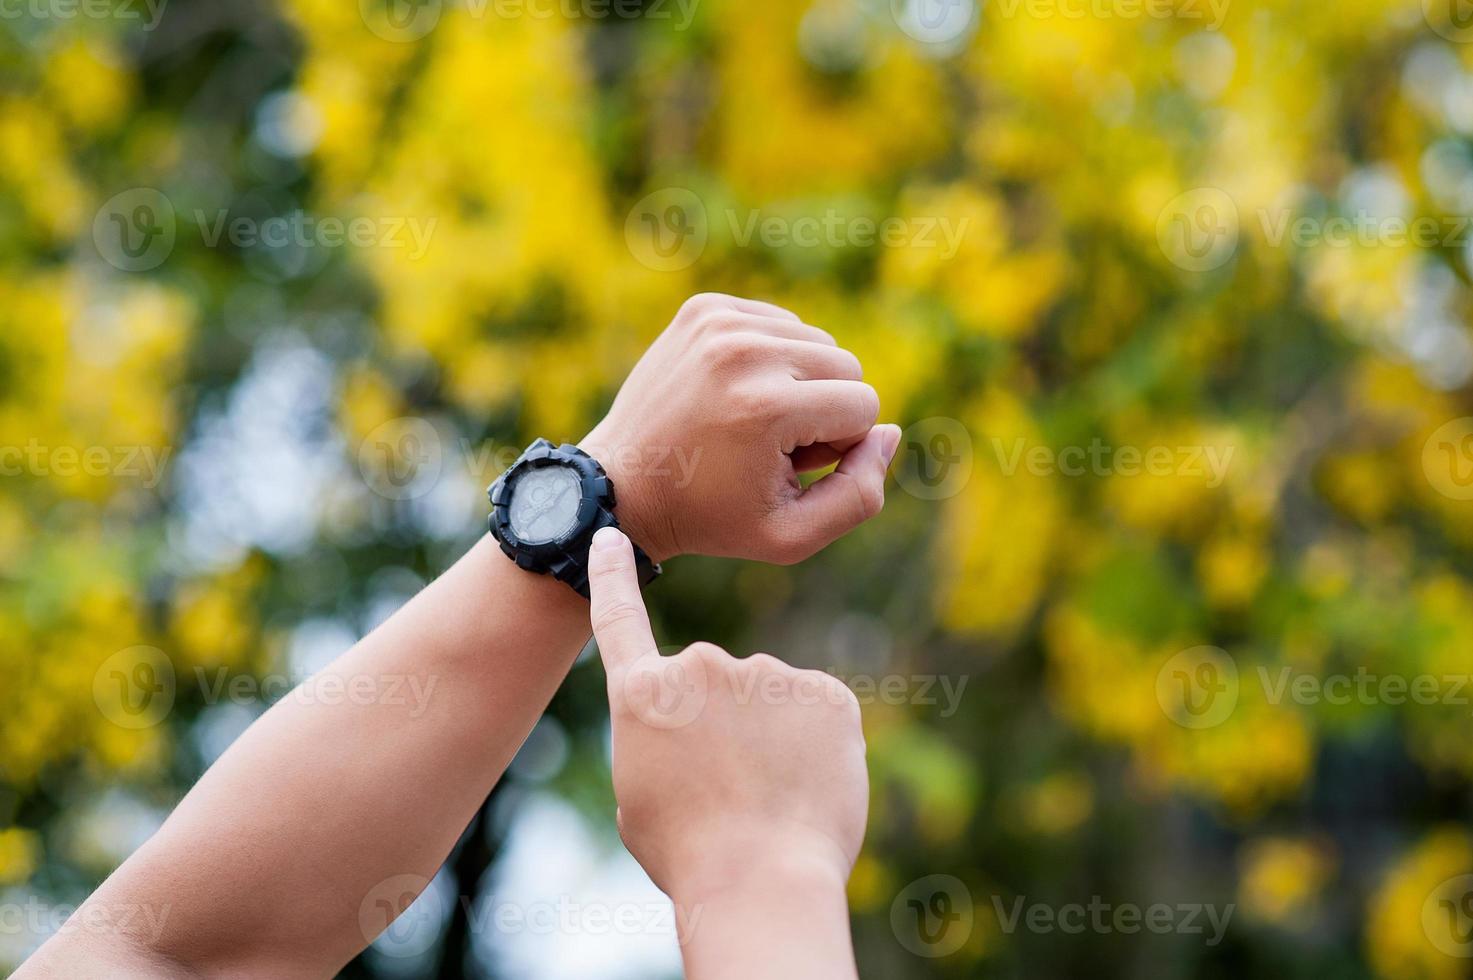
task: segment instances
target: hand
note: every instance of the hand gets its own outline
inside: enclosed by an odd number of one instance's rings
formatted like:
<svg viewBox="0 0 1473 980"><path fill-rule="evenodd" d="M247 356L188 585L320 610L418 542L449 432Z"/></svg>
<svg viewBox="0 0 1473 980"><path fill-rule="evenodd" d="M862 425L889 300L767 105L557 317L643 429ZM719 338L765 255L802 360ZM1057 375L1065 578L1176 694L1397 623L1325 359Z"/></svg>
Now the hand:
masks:
<svg viewBox="0 0 1473 980"><path fill-rule="evenodd" d="M775 305L705 293L690 299L636 365L607 415L580 445L603 464L615 483L621 526L657 562L684 552L788 564L801 561L876 514L883 507L885 475L902 433L897 426L875 426L880 404L873 388L863 382L858 358L836 345L834 337ZM837 470L804 491L797 475L837 462Z"/></svg>
<svg viewBox="0 0 1473 980"><path fill-rule="evenodd" d="M867 816L868 784L859 706L854 694L831 674L793 668L763 653L740 661L714 645L699 642L671 658L659 655L642 601L628 539L612 528L597 533L590 555L591 618L607 673L613 731L613 776L622 838L656 884L686 909L756 880L792 884L796 876L842 906L844 886L862 843Z"/></svg>

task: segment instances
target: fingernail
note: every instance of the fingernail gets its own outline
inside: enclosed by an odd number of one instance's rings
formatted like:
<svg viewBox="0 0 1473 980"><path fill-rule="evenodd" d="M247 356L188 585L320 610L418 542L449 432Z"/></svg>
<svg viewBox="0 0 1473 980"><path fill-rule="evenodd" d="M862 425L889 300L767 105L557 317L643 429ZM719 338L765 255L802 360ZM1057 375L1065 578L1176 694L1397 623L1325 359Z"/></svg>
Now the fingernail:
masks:
<svg viewBox="0 0 1473 980"><path fill-rule="evenodd" d="M882 441L882 450L887 468L893 460L901 440L902 432L898 425L886 425Z"/></svg>
<svg viewBox="0 0 1473 980"><path fill-rule="evenodd" d="M613 527L603 527L596 532L592 541L592 549L597 550L606 550L618 548L624 537L620 531Z"/></svg>

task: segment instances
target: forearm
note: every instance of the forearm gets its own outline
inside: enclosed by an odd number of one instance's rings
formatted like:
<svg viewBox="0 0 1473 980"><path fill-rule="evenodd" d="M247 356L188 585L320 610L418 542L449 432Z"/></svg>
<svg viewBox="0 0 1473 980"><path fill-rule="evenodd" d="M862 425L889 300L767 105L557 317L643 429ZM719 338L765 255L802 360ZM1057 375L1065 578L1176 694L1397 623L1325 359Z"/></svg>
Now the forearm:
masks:
<svg viewBox="0 0 1473 980"><path fill-rule="evenodd" d="M323 673L271 709L209 770L162 828L77 913L123 906L151 914L99 940L82 932L58 936L29 963L36 975L118 974L121 970L77 970L76 963L133 969L139 957L164 971L216 975L320 976L330 974L363 946L427 883L541 714L589 633L589 605L563 584L519 570L487 538L443 577ZM532 563L543 531L571 547L592 531L587 504L618 509L619 522L654 560L687 552L791 563L801 560L879 511L888 463L901 435L896 426L875 427L879 402L854 355L838 348L831 335L770 304L705 294L688 302L633 370L606 417L586 440L608 472L605 483L580 462L562 458L527 487L509 473L497 506L498 531ZM793 905L770 929L812 921L815 934L784 953L796 969L810 957L801 946L849 953L841 886L818 919ZM721 899L711 945L745 951L742 910ZM568 499L568 470L581 475L575 515L558 510ZM797 474L838 461L835 471L805 489ZM525 539L512 526L518 500ZM791 894L774 896L773 907L792 905ZM792 756L787 743L773 757Z"/></svg>
<svg viewBox="0 0 1473 980"><path fill-rule="evenodd" d="M91 902L135 905L167 911L157 936L129 936L135 944L181 963L230 972L268 964L274 975L329 975L368 942L359 913L384 881L403 875L428 880L435 872L543 711L589 634L587 602L559 582L519 570L484 538L448 572L316 677L268 711L203 777L156 835L97 891ZM403 892L378 897L397 903Z"/></svg>
<svg viewBox="0 0 1473 980"><path fill-rule="evenodd" d="M744 980L753 976L778 980L853 980L857 978L843 878L828 866L796 860L775 865L769 872L757 868L736 881L675 896L687 980Z"/></svg>

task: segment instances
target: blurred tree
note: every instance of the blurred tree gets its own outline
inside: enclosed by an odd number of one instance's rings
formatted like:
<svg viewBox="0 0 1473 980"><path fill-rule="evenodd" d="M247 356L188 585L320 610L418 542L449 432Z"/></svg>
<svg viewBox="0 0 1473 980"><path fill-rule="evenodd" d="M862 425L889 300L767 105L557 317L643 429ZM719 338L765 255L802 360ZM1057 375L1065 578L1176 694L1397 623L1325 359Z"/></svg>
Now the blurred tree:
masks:
<svg viewBox="0 0 1473 980"><path fill-rule="evenodd" d="M1469 867L1473 503L1473 343L1468 334L1473 47L1454 6L1414 0L1346 0L1332 8L1273 0L1065 0L644 3L636 6L340 1L118 3L100 17L44 0L0 21L0 876L5 903L73 904L123 857L271 695L253 685L221 698L219 682L296 677L377 622L477 534L483 485L533 436L578 437L683 298L705 288L755 295L788 305L859 353L891 416L909 425L886 518L801 569L770 569L685 558L653 596L663 638L765 648L873 685L865 699L875 791L869 844L850 887L863 972L872 976L1465 976L1456 884ZM366 956L347 975L492 974L496 946L470 912L490 892L505 831L537 786L573 801L612 848L599 669L584 660L549 712L567 756L510 776L446 868L454 892L443 943L421 960ZM1010 925L1015 900L1057 908L1099 897L1115 904L1194 903L1238 910L1223 937ZM953 875L973 907L956 949L915 943L906 902L934 874ZM41 937L0 935L0 961L14 963Z"/></svg>

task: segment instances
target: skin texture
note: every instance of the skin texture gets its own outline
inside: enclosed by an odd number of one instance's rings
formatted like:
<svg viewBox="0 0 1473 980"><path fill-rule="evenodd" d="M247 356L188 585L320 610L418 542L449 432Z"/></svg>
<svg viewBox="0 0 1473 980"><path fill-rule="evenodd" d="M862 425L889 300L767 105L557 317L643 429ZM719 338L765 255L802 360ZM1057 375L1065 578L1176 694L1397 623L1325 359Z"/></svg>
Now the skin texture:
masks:
<svg viewBox="0 0 1473 980"><path fill-rule="evenodd" d="M862 842L867 815L868 785L859 704L847 687L827 673L796 669L764 653L739 660L712 644L698 643L669 658L659 655L639 590L631 545L617 530L607 528L596 537L591 554L592 623L607 673L613 731L613 772L621 837L654 881L678 903L687 973L690 978L855 978L844 888Z"/></svg>
<svg viewBox="0 0 1473 980"><path fill-rule="evenodd" d="M837 346L831 335L772 305L706 293L689 300L636 366L606 416L581 445L607 466L620 492L620 519L630 536L657 561L686 552L787 564L803 560L879 512L884 503L884 474L901 432L894 426L875 427L880 402L853 354ZM839 469L804 491L797 473L839 462ZM695 461L687 481L657 474L671 459Z"/></svg>
<svg viewBox="0 0 1473 980"><path fill-rule="evenodd" d="M125 862L16 976L32 978L271 976L329 977L366 946L427 884L537 721L589 635L589 604L559 582L519 570L485 537L431 585L327 668L271 708L207 771L154 837ZM610 412L583 445L624 449L608 467L617 484L620 521L658 559L692 551L787 563L805 557L879 511L886 469L900 433L894 426L874 426L877 404L831 338L770 304L709 295L689 301L636 367ZM719 903L757 901L749 877L678 879L656 864L668 886L708 894L725 885ZM689 485L626 460L651 459L676 444L703 450ZM839 460L839 469L804 492L797 471ZM819 880L843 865L837 861L812 870Z"/></svg>

